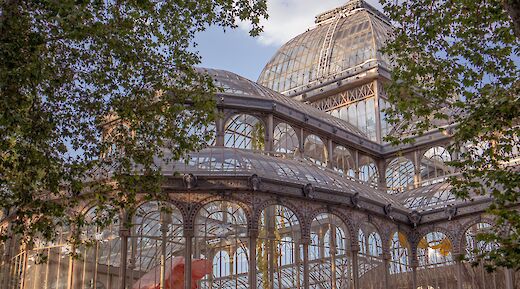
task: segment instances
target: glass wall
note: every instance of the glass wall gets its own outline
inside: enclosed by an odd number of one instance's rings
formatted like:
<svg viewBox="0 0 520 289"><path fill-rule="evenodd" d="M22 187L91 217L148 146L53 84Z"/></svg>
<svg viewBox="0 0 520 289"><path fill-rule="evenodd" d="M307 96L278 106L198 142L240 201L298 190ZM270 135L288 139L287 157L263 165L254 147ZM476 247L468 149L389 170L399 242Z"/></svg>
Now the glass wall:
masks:
<svg viewBox="0 0 520 289"><path fill-rule="evenodd" d="M440 289L451 288L456 288L457 282L455 275L456 270L452 254L452 244L449 238L442 232L430 232L420 239L417 250L418 266L417 274L418 284L424 288L431 287Z"/></svg>
<svg viewBox="0 0 520 289"><path fill-rule="evenodd" d="M376 111L374 105L375 97L369 97L349 104L336 109L329 112L333 115L342 119L348 122L356 127L365 134L370 140L377 141L376 134Z"/></svg>
<svg viewBox="0 0 520 289"><path fill-rule="evenodd" d="M412 279L410 263L410 252L411 248L406 235L402 232L399 231L394 233L390 242L390 268L389 266L390 277L389 281L392 288L409 288L412 284Z"/></svg>
<svg viewBox="0 0 520 289"><path fill-rule="evenodd" d="M309 246L309 255L310 287L314 289L327 288L352 288L352 277L350 253L350 246L348 241L347 228L341 219L335 215L328 213L324 213L317 216L313 221L311 228L311 242Z"/></svg>
<svg viewBox="0 0 520 289"><path fill-rule="evenodd" d="M257 288L271 289L278 288L299 288L303 287L303 247L300 243L301 237L301 230L299 222L294 213L286 207L278 205L273 205L264 209L260 217L259 224L259 234L257 242L256 260L257 264Z"/></svg>
<svg viewBox="0 0 520 289"><path fill-rule="evenodd" d="M239 114L230 118L226 125L225 130L224 145L227 147L256 150L264 150L265 146L265 128L262 122L255 116L244 114Z"/></svg>
<svg viewBox="0 0 520 289"><path fill-rule="evenodd" d="M367 222L362 224L359 230L358 235L359 251L358 255L359 277L359 284L363 284L364 288L377 289L383 289L385 285L384 283L385 269L383 264L382 247L382 241L380 236L375 227Z"/></svg>
<svg viewBox="0 0 520 289"><path fill-rule="evenodd" d="M505 288L504 275L503 269L499 268L494 272L489 272L485 269L484 262L480 262L476 265L471 263L476 260L480 254L491 251L496 245L492 243L486 242L478 239L477 235L481 233L491 232L491 224L481 222L473 225L464 233L464 252L468 262L463 262L464 270L463 287L472 288Z"/></svg>
<svg viewBox="0 0 520 289"><path fill-rule="evenodd" d="M152 288L160 286L171 287L175 286L184 280L183 270L184 266L184 252L185 246L183 232L183 222L181 212L175 207L167 203L151 202L147 202L138 207L133 217L130 237L128 241L129 250L128 263L128 270L127 274L131 288Z"/></svg>
<svg viewBox="0 0 520 289"><path fill-rule="evenodd" d="M198 288L249 288L247 260L249 260L249 255L247 243L247 219L244 210L238 205L234 203L225 201L215 201L204 206L199 212L196 218L195 229L195 236L193 246L193 257L192 270L198 271L202 274L193 277L202 277ZM210 262L212 269L204 272L204 262Z"/></svg>

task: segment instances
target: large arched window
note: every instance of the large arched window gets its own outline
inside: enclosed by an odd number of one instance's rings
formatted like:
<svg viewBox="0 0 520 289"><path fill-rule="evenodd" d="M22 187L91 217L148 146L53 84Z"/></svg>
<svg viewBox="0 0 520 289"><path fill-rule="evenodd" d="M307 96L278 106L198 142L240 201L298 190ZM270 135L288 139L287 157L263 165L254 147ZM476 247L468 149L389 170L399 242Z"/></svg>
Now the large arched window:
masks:
<svg viewBox="0 0 520 289"><path fill-rule="evenodd" d="M473 260L480 254L482 253L491 251L497 245L481 240L479 240L477 236L482 233L487 233L491 232L491 225L487 223L476 223L468 229L465 233L465 246L466 256Z"/></svg>
<svg viewBox="0 0 520 289"><path fill-rule="evenodd" d="M310 135L305 139L304 148L304 155L306 158L319 165L326 166L327 164L328 156L326 147L322 139L315 135Z"/></svg>
<svg viewBox="0 0 520 289"><path fill-rule="evenodd" d="M301 231L298 219L292 211L286 207L278 205L272 205L264 209L261 214L259 222L259 234L257 242L257 253L256 251L258 269L257 274L257 288L296 288L304 283L302 274L303 270L300 253L302 247L298 242L301 238Z"/></svg>
<svg viewBox="0 0 520 289"><path fill-rule="evenodd" d="M287 123L280 123L274 128L273 141L273 150L277 152L286 153L294 153L298 151L299 147L299 140L295 130Z"/></svg>
<svg viewBox="0 0 520 289"><path fill-rule="evenodd" d="M359 250L358 255L359 278L363 280L365 288L377 288L384 289L384 283L379 276L384 276L385 270L382 253L382 245L381 238L375 227L370 222L365 222L360 225L360 233L358 233Z"/></svg>
<svg viewBox="0 0 520 289"><path fill-rule="evenodd" d="M374 160L367 156L364 156L360 158L359 170L359 179L364 182L368 183L370 185L374 186L374 187L378 185L379 180L379 176L377 168L375 163Z"/></svg>
<svg viewBox="0 0 520 289"><path fill-rule="evenodd" d="M390 279L391 284L391 288L408 288L412 287L413 283L412 277L410 273L411 269L409 255L411 249L409 244L407 236L403 232L397 231L393 235L390 241L390 260L389 273L393 276Z"/></svg>
<svg viewBox="0 0 520 289"><path fill-rule="evenodd" d="M417 248L417 251L419 266L426 267L431 267L448 265L453 262L452 255L452 244L450 240L444 233L438 232L432 232L425 235L420 241Z"/></svg>
<svg viewBox="0 0 520 289"><path fill-rule="evenodd" d="M448 151L443 147L437 146L429 149L425 152L421 160L421 176L422 184L426 185L442 181L446 175L451 174L451 168L445 163L452 160L450 155Z"/></svg>
<svg viewBox="0 0 520 289"><path fill-rule="evenodd" d="M455 279L456 268L450 267L454 264L452 256L452 244L449 238L442 232L430 232L421 238L417 246L417 257L419 265L417 271L418 285L421 285L425 288L431 285L441 284L442 288L447 287L446 280ZM432 274L432 272L442 272L442 274Z"/></svg>
<svg viewBox="0 0 520 289"><path fill-rule="evenodd" d="M403 157L399 157L392 160L388 165L386 171L386 184L388 188L388 193L398 193L403 192L407 188L414 183L414 167L413 163L409 160Z"/></svg>
<svg viewBox="0 0 520 289"><path fill-rule="evenodd" d="M265 129L263 123L255 116L244 114L239 114L232 117L231 118L226 125L224 143L226 147L257 150L263 150L265 143Z"/></svg>
<svg viewBox="0 0 520 289"><path fill-rule="evenodd" d="M311 228L311 234L317 237L311 239L311 243L308 248L313 255L318 255L310 259L309 265L310 277L310 288L347 288L351 281L351 276L350 259L348 253L347 230L343 221L335 215L328 213L324 213L317 216L313 221Z"/></svg>
<svg viewBox="0 0 520 289"><path fill-rule="evenodd" d="M237 266L232 266L229 252L233 252L239 248L247 246L247 218L245 212L238 204L226 201L214 201L203 206L198 213L195 219L195 231L193 255L193 259L203 259L212 260L213 267L212 274L208 274L204 279L197 284L201 288L241 288L248 283L248 278L247 274L239 274L237 269L231 270ZM239 255L236 259L241 260L244 255Z"/></svg>
<svg viewBox="0 0 520 289"><path fill-rule="evenodd" d="M464 245L465 255L469 260L470 262L463 262L465 277L463 280L463 288L502 288L504 287L502 283L505 278L503 270L499 268L494 272L490 273L485 268L485 261L481 261L477 264L471 264L471 261L476 261L477 257L482 254L493 250L497 245L494 243L484 241L477 237L479 234L492 232L492 228L490 224L481 222L473 225L465 232Z"/></svg>
<svg viewBox="0 0 520 289"><path fill-rule="evenodd" d="M183 222L181 212L175 207L167 203L151 202L147 202L138 207L133 217L130 237L129 242L129 262L132 266L128 273L131 277L133 287L143 287L150 284L150 279L155 286L172 286L175 281L172 268L178 264L180 259L184 259L184 251ZM166 272L163 279L160 272L164 270ZM165 260L164 264L161 263L161 259Z"/></svg>
<svg viewBox="0 0 520 289"><path fill-rule="evenodd" d="M355 177L354 166L354 160L349 150L342 146L336 146L333 152L332 159L333 163L332 164L334 169L344 175L349 175L347 176Z"/></svg>
<svg viewBox="0 0 520 289"><path fill-rule="evenodd" d="M409 262L409 255L410 245L408 239L404 233L400 232L396 232L393 236L391 240L390 248L391 260L390 267L389 269L391 274L395 274L407 272L411 270Z"/></svg>

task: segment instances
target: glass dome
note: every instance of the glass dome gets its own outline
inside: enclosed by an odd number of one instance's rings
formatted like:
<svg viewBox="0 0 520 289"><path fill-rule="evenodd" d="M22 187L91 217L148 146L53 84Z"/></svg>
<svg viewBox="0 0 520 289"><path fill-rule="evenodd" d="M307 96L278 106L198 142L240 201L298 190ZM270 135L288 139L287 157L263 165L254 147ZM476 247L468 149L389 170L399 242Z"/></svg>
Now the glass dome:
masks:
<svg viewBox="0 0 520 289"><path fill-rule="evenodd" d="M361 73L371 68L378 67L389 68L388 59L379 51L388 37L391 27L386 17L373 7L361 0L357 0L335 9L316 16L317 26L298 36L283 45L264 68L259 78L258 83L287 95L297 95L303 90L319 85L325 81L342 78L346 76Z"/></svg>

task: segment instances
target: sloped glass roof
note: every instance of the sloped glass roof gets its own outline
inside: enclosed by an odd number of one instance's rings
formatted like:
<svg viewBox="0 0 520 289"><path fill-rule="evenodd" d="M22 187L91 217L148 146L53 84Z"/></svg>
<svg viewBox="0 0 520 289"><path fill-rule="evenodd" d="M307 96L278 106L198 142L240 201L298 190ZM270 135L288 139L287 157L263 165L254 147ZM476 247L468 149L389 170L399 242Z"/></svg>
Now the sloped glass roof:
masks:
<svg viewBox="0 0 520 289"><path fill-rule="evenodd" d="M368 137L356 127L345 121L330 115L316 108L281 94L254 82L236 74L228 71L220 70L216 69L198 68L199 72L209 74L213 79L215 85L223 90L220 94L227 95L235 95L254 98L268 99L295 109L308 115L313 116L321 120L344 130L365 138Z"/></svg>
<svg viewBox="0 0 520 289"><path fill-rule="evenodd" d="M259 78L258 83L287 95L293 95L304 88L308 88L322 81L360 72L379 65L388 68L390 63L387 58L379 52L388 37L391 27L387 20L374 8L362 0L350 2L344 6L322 14L317 17L317 26L291 40L280 48L263 70Z"/></svg>
<svg viewBox="0 0 520 289"><path fill-rule="evenodd" d="M421 187L407 191L401 194L395 195L406 208L420 212L428 211L445 208L448 205L453 205L469 203L470 201L457 198L453 192L450 184L447 181ZM486 198L486 196L471 194L470 196L472 201Z"/></svg>
<svg viewBox="0 0 520 289"><path fill-rule="evenodd" d="M359 193L360 196L373 200L383 205L390 204L396 208L406 210L395 198L366 184L347 176L343 176L332 170L312 163L303 159L291 159L272 156L262 152L220 147L211 147L190 154L186 159L167 165L157 159L157 165L162 164L165 174L176 172L185 174L190 173L199 176L250 176L255 174L262 178L305 185L309 183L318 188L345 192L351 194Z"/></svg>

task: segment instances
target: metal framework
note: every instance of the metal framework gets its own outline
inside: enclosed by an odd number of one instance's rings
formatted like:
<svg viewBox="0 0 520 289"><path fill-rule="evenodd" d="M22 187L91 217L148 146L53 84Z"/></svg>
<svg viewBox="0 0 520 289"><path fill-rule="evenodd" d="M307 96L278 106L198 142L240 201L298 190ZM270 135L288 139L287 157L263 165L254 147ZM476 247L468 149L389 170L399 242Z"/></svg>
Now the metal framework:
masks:
<svg viewBox="0 0 520 289"><path fill-rule="evenodd" d="M164 175L161 200L151 200L139 193L136 208L110 217L92 208L94 201L86 191L79 206L70 210L77 214L85 214L86 219L109 218L115 221L109 227L90 227L81 232L64 226L54 242L39 241L32 247L14 236L0 245L0 288L4 289L186 289L199 288L212 289L249 288L278 289L347 289L382 288L402 289L520 288L520 275L500 267L495 273L487 273L482 266L473 267L459 256L489 249L496 245L476 240L476 234L489 229L495 221L484 213L491 200L481 195L472 195L472 202L456 199L445 179L458 173L446 163L459 157L446 151L452 139L437 130L417 138L413 145L393 146L383 141L384 135L401 132L386 123L384 109L389 107L382 84L388 77L388 60L378 51L391 28L387 20L370 5L358 0L318 16L316 27L287 42L264 68L258 84L230 72L212 69L198 69L213 78L220 90L215 97L220 115L213 126L194 128L191 133L215 132L205 148L174 162L155 161ZM0 230L10 230L10 221L17 215L0 212ZM66 240L72 236L79 236L86 241L84 246L72 249ZM111 168L99 167L96 171L101 179L110 179ZM108 125L103 136L111 137Z"/></svg>

